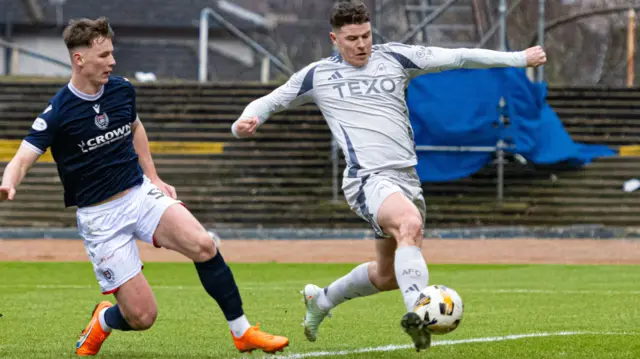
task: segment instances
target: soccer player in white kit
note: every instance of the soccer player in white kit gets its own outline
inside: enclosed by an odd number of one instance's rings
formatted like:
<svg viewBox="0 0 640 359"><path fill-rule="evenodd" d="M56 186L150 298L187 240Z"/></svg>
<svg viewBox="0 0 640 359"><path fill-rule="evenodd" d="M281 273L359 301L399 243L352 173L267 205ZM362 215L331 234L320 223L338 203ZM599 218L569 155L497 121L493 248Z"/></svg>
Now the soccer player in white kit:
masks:
<svg viewBox="0 0 640 359"><path fill-rule="evenodd" d="M337 2L332 9L330 38L339 51L337 55L312 63L293 75L287 82L269 94L250 103L232 127L233 134L239 138L250 136L274 113L309 102L316 103L343 151L347 163L342 186L347 201L353 211L371 224L376 234L376 260L358 266L323 289L313 284L306 285L303 291L306 307L303 325L308 340L316 341L319 325L334 307L350 299L371 295L379 292L400 289L407 311L400 323L412 339L418 351L430 347L431 336L424 328L424 321L411 311L420 291L428 286L428 269L421 250L426 209L419 178L414 167L417 163L413 134L405 101L405 90L411 78L422 74L460 68L522 67L543 65L546 61L545 51L538 46L519 52L503 52L480 49L449 49L391 43L373 46L368 10L359 0Z"/></svg>

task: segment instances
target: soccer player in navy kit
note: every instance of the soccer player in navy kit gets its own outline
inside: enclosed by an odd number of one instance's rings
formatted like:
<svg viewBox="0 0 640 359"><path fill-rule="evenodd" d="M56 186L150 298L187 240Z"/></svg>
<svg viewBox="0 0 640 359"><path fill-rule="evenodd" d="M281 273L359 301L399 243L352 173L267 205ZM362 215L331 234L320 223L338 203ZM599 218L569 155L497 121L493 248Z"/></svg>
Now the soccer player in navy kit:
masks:
<svg viewBox="0 0 640 359"><path fill-rule="evenodd" d="M152 291L141 270L142 266L135 238L178 252L193 260L204 289L218 304L228 322L234 343L241 352L260 349L266 352L280 351L289 344L287 338L268 334L249 324L243 312L241 297L231 272L217 248L212 237L176 197L175 189L160 179L152 161L146 132L136 112L136 95L132 84L122 77L110 76L114 65L112 38L114 34L105 17L94 20L84 19L71 21L63 34L72 62L72 80L58 92L36 119L13 159L5 169L0 187L0 200L14 200L17 188L30 168L45 151L50 147L64 190L65 207L77 206L77 224L102 292L115 295L117 305L103 300L93 311L91 321L82 332L76 346L76 353L81 356L96 355L112 330L146 330L152 326L157 316L157 305Z"/></svg>

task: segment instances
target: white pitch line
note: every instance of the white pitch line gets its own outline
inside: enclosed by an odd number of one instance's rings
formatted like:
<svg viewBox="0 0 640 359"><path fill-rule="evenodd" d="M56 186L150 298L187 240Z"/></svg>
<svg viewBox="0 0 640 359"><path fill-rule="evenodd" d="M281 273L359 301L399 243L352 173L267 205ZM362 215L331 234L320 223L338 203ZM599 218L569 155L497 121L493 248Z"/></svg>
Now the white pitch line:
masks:
<svg viewBox="0 0 640 359"><path fill-rule="evenodd" d="M472 289L460 290L460 292L467 293L485 293L508 294L588 294L611 295L640 295L640 290L586 290L559 290L518 288L512 289ZM95 285L65 284L0 284L0 288L48 289L94 289L98 288L97 282ZM303 287L305 283L294 281L274 282L279 285L272 285L268 283L260 282L252 282L238 283L240 289L258 289L289 290L294 289L299 286ZM155 285L151 284L152 289L169 290L200 290L203 288L199 285Z"/></svg>
<svg viewBox="0 0 640 359"><path fill-rule="evenodd" d="M600 294L604 295L609 294L640 294L640 291L636 290L623 291L619 290L605 290L607 289L599 290L558 290L536 289L469 289L464 292L475 293L499 293L516 294L520 293L525 294Z"/></svg>
<svg viewBox="0 0 640 359"><path fill-rule="evenodd" d="M537 333L509 335L494 337L486 337L456 340L450 340L434 341L431 346L447 346L472 343L480 343L493 342L508 341L529 338L534 338L558 336L593 335L638 335L638 333L614 332L582 332L569 331L565 332ZM303 353L297 353L285 355L265 357L265 358L284 359L289 359L312 358L330 356L341 356L355 354L378 352L386 352L409 349L413 349L413 345L385 345L387 346L371 347L358 349L333 351L322 351Z"/></svg>

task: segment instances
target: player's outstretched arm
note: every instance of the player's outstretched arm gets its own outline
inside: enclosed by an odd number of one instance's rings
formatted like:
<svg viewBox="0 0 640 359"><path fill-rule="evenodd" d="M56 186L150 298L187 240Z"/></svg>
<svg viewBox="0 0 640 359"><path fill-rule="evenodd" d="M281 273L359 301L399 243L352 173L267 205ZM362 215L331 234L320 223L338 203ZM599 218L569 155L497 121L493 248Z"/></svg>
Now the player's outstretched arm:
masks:
<svg viewBox="0 0 640 359"><path fill-rule="evenodd" d="M313 101L313 77L315 69L315 63L308 66L291 76L289 80L269 94L253 101L246 107L240 117L232 124L231 131L236 138L240 138L253 136L259 126L266 122L272 114Z"/></svg>
<svg viewBox="0 0 640 359"><path fill-rule="evenodd" d="M430 47L396 44L391 44L390 47L395 53L402 55L405 68L410 72L419 74L463 68L476 69L502 67L536 67L545 64L547 60L545 51L539 46L532 47L523 51L515 52L509 52L481 49L473 49L465 48L451 49L436 47Z"/></svg>
<svg viewBox="0 0 640 359"><path fill-rule="evenodd" d="M158 175L152 158L147 134L143 125L139 118L132 123L133 142L135 150L138 155L140 165L145 175L161 190L167 195L175 199L177 196L175 188L163 182Z"/></svg>
<svg viewBox="0 0 640 359"><path fill-rule="evenodd" d="M430 66L443 69L470 68L515 67L536 67L546 63L546 54L541 46L535 46L524 51L514 52L507 52L482 49L468 49L464 48L458 49L450 49L436 48L432 50L433 56L430 62Z"/></svg>
<svg viewBox="0 0 640 359"><path fill-rule="evenodd" d="M16 189L22 181L30 169L40 156L40 154L36 152L23 142L14 156L5 169L3 174L2 181L0 185L0 201L9 200L15 199Z"/></svg>

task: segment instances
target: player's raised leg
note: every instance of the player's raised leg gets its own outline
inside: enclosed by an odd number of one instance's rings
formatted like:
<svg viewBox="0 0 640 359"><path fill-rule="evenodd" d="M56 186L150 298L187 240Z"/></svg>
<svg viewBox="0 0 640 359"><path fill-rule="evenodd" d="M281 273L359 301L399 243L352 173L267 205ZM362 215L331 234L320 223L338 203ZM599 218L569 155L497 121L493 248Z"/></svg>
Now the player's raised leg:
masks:
<svg viewBox="0 0 640 359"><path fill-rule="evenodd" d="M413 306L422 290L428 286L429 276L427 265L421 251L423 232L423 218L416 206L402 192L397 192L388 196L381 205L378 214L378 223L383 230L396 240L397 246L395 253L394 265L396 280L408 312L402 318L401 325L414 342L417 350L429 348L431 341L431 336L425 329L423 321L412 310Z"/></svg>
<svg viewBox="0 0 640 359"><path fill-rule="evenodd" d="M283 350L288 344L288 339L281 336L274 336L259 330L259 325L251 326L244 314L240 293L231 271L220 252L215 246L214 241L206 230L186 208L180 205L171 205L164 212L154 234L155 243L159 246L179 252L194 261L198 275L205 290L218 304L228 322L235 345L240 352L248 352L258 349L271 353Z"/></svg>
<svg viewBox="0 0 640 359"><path fill-rule="evenodd" d="M338 279L325 288L321 288L313 284L308 284L303 291L306 308L306 312L303 321L306 336L309 341L316 341L319 327L323 320L330 315L330 310L348 300L371 295L384 291L394 290L398 288L394 272L394 254L396 247L396 242L392 239L377 239L376 244L376 261L361 264L344 276Z"/></svg>
<svg viewBox="0 0 640 359"><path fill-rule="evenodd" d="M379 292L398 289L398 284L396 280L394 256L396 252L397 242L381 229L377 221L379 210L387 198L396 193L402 193L406 192L412 196L416 195L419 190L408 188L393 171L359 179L344 179L343 188L347 201L355 212L370 223L376 232L376 261L362 264L355 268L349 273L333 282L326 288L322 289L312 284L305 286L304 293L306 311L303 323L306 337L311 341L316 341L319 326L331 309L350 299L368 296Z"/></svg>

